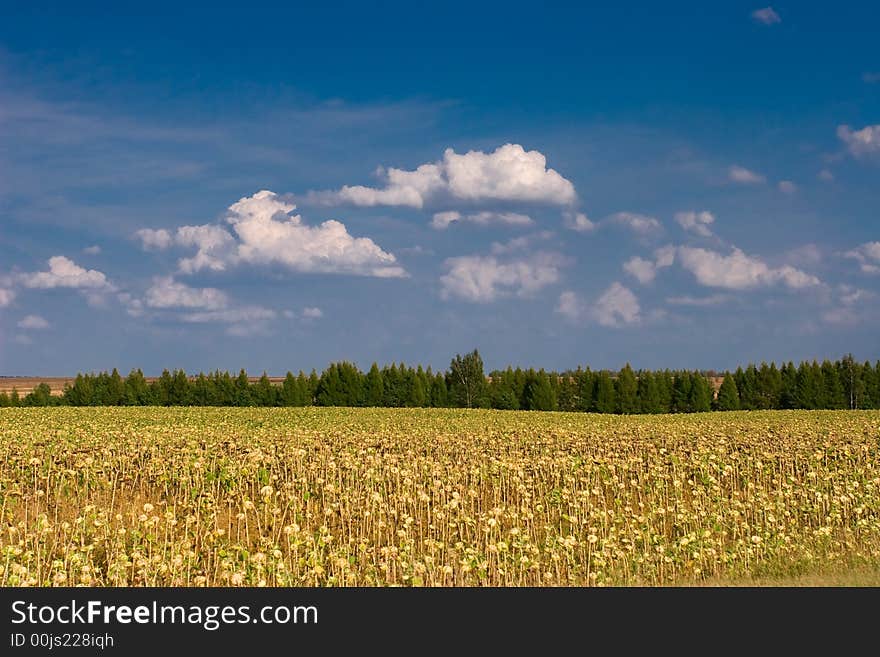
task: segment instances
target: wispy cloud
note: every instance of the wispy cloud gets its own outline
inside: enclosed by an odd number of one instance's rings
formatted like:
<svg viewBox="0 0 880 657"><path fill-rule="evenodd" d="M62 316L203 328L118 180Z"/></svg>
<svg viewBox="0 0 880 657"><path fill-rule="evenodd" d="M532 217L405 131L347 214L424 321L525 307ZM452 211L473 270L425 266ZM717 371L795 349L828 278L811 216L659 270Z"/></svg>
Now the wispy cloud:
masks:
<svg viewBox="0 0 880 657"><path fill-rule="evenodd" d="M768 6L769 7L762 8L755 10L751 13L751 17L756 22L768 26L781 23L781 18L777 12L772 7Z"/></svg>
<svg viewBox="0 0 880 657"><path fill-rule="evenodd" d="M738 165L731 165L728 170L728 178L730 181L742 184L762 184L766 182L766 177L763 175Z"/></svg>

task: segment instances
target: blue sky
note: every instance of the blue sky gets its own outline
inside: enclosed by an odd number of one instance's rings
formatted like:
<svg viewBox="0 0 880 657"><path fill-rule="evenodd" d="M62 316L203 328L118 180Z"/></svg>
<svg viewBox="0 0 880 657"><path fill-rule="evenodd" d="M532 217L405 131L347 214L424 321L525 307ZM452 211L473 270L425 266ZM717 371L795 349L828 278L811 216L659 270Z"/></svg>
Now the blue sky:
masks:
<svg viewBox="0 0 880 657"><path fill-rule="evenodd" d="M453 354L478 347L489 368L510 364L561 369L576 365L727 369L748 361L836 358L851 350L859 359L880 359L880 54L875 41L880 9L875 3L674 3L597 7L550 3L444 3L442 10L401 3L337 3L324 9L260 3L151 4L148 11L122 13L110 3L0 2L0 331L0 374L53 375L108 368L248 369L254 373L319 368L334 360L423 363L444 369Z"/></svg>

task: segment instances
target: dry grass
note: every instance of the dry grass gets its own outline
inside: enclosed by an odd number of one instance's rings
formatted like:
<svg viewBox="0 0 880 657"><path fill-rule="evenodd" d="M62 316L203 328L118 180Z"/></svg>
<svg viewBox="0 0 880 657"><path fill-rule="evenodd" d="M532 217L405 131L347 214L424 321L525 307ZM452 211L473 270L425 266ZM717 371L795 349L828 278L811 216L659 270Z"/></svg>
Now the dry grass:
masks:
<svg viewBox="0 0 880 657"><path fill-rule="evenodd" d="M775 412L621 417L602 415L426 409L351 409L51 408L0 410L0 585L360 585L509 586L532 585L664 585L804 581L817 576L833 584L876 571L880 558L880 412Z"/></svg>

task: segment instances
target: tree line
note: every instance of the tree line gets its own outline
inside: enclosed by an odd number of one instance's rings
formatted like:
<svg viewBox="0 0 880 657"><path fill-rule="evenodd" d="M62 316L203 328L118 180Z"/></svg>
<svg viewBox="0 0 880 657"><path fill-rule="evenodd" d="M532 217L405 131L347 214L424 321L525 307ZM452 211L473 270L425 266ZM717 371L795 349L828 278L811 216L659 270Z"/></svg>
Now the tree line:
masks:
<svg viewBox="0 0 880 657"><path fill-rule="evenodd" d="M365 373L351 362L332 363L320 375L313 369L310 374L288 372L280 385L273 383L266 374L253 383L244 369L236 376L220 371L190 377L184 370L164 371L159 378L149 382L138 368L123 378L118 371L80 374L56 397L44 382L25 395L0 393L0 406L347 406L388 407L455 407L635 414L704 412L714 410L809 409L880 409L880 362L859 364L849 355L837 361L753 365L723 374L723 381L717 394L707 373L682 370L633 370L629 364L617 372L584 368L562 372L515 368L491 371L487 377L478 351L456 356L445 373L393 363L380 369L376 363Z"/></svg>

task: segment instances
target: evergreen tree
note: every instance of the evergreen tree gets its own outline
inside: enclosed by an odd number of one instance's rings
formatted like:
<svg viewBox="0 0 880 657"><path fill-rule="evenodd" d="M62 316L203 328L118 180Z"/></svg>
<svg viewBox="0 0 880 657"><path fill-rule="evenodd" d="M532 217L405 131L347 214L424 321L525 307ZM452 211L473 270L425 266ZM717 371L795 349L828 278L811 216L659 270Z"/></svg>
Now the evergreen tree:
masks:
<svg viewBox="0 0 880 657"><path fill-rule="evenodd" d="M594 410L595 380L595 374L587 367L584 371L579 371L576 377L577 391L578 396L576 410L587 412Z"/></svg>
<svg viewBox="0 0 880 657"><path fill-rule="evenodd" d="M617 408L618 412L624 414L632 414L638 412L637 386L637 381L634 372L628 362L620 372L617 379L615 389L616 387Z"/></svg>
<svg viewBox="0 0 880 657"><path fill-rule="evenodd" d="M242 368L234 381L234 405L240 407L246 407L254 405L248 376L246 371Z"/></svg>
<svg viewBox="0 0 880 657"><path fill-rule="evenodd" d="M265 370L255 386L253 386L252 392L256 406L269 407L276 406L278 402L278 395L276 387L272 384Z"/></svg>
<svg viewBox="0 0 880 657"><path fill-rule="evenodd" d="M409 398L407 405L411 407L426 407L427 395L424 382L424 373L420 365L418 369L414 373L411 369L411 381Z"/></svg>
<svg viewBox="0 0 880 657"><path fill-rule="evenodd" d="M817 374L816 369L806 362L802 362L798 368L797 373L796 398L796 408L807 409L815 409L820 407L821 370Z"/></svg>
<svg viewBox="0 0 880 657"><path fill-rule="evenodd" d="M438 372L434 377L431 387L431 403L433 407L443 408L448 406L448 394L445 377L443 373Z"/></svg>
<svg viewBox="0 0 880 657"><path fill-rule="evenodd" d="M791 361L781 367L781 390L779 403L779 407L783 409L792 409L797 408L799 403L798 388L798 379L797 370Z"/></svg>
<svg viewBox="0 0 880 657"><path fill-rule="evenodd" d="M844 390L840 380L840 376L837 368L830 361L825 360L821 367L823 394L824 403L823 408L830 409L842 409L846 407L847 403L844 396Z"/></svg>
<svg viewBox="0 0 880 657"><path fill-rule="evenodd" d="M697 372L691 376L691 387L688 405L692 412L706 412L711 410L711 386L705 377L701 374Z"/></svg>
<svg viewBox="0 0 880 657"><path fill-rule="evenodd" d="M663 412L656 380L654 374L646 370L640 370L638 377L637 392L639 413L654 414Z"/></svg>
<svg viewBox="0 0 880 657"><path fill-rule="evenodd" d="M739 396L734 376L726 372L718 394L717 401L717 409L721 411L732 411L739 410Z"/></svg>
<svg viewBox="0 0 880 657"><path fill-rule="evenodd" d="M153 401L150 397L148 385L141 369L132 369L123 384L123 402L125 405L136 406L150 405Z"/></svg>
<svg viewBox="0 0 880 657"><path fill-rule="evenodd" d="M674 377L673 392L673 401L672 410L676 413L686 413L692 411L691 402L692 381L690 373L685 371L681 371L676 373Z"/></svg>
<svg viewBox="0 0 880 657"><path fill-rule="evenodd" d="M556 402L553 390L550 384L550 379L543 369L537 372L531 369L526 374L526 383L524 389L521 407L526 410L535 410L550 411L555 409Z"/></svg>
<svg viewBox="0 0 880 657"><path fill-rule="evenodd" d="M520 407L519 396L516 392L515 378L512 370L509 366L505 372L495 371L491 373L490 395L492 408L504 410L515 410Z"/></svg>
<svg viewBox="0 0 880 657"><path fill-rule="evenodd" d="M379 369L377 363L374 362L366 376L365 383L365 395L364 402L365 406L374 407L382 406L384 401L384 385L382 373Z"/></svg>
<svg viewBox="0 0 880 657"><path fill-rule="evenodd" d="M618 406L616 392L614 382L610 374L607 370L601 370L596 377L595 398L594 410L598 413L610 414L618 412Z"/></svg>

